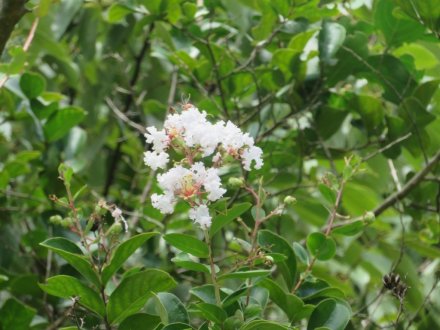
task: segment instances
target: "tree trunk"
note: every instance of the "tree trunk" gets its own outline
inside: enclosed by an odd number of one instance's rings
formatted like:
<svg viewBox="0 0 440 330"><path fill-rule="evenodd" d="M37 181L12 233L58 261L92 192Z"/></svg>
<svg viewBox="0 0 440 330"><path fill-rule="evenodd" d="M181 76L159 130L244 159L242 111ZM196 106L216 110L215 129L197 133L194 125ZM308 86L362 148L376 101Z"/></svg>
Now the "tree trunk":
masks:
<svg viewBox="0 0 440 330"><path fill-rule="evenodd" d="M2 54L5 46L14 28L17 23L22 17L26 12L25 6L24 6L27 0L0 0L0 55Z"/></svg>

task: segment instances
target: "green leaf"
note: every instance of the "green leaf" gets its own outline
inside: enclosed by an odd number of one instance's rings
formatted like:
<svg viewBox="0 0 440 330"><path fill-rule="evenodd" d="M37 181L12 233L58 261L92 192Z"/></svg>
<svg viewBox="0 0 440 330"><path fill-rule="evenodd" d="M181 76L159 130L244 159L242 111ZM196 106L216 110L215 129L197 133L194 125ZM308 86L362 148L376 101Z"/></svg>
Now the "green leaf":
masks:
<svg viewBox="0 0 440 330"><path fill-rule="evenodd" d="M337 23L331 22L325 20L322 25L321 30L319 34L318 43L319 54L322 61L329 64L333 62L332 61L334 56L342 45L344 41L346 36L346 32L345 28L341 25Z"/></svg>
<svg viewBox="0 0 440 330"><path fill-rule="evenodd" d="M128 317L119 325L118 330L134 330L138 329L147 330L154 330L159 325L160 321L160 317L154 315L150 315L145 313L138 313Z"/></svg>
<svg viewBox="0 0 440 330"><path fill-rule="evenodd" d="M124 278L117 288L113 292L110 297L107 306L107 313L110 324L114 324L119 323L127 317L139 311L144 305L148 298L152 296L153 292L157 292L169 290L177 284L170 275L163 271L154 269L144 270Z"/></svg>
<svg viewBox="0 0 440 330"><path fill-rule="evenodd" d="M348 224L337 227L332 230L332 234L338 234L346 236L353 236L363 231L365 225L363 221L359 220Z"/></svg>
<svg viewBox="0 0 440 330"><path fill-rule="evenodd" d="M298 321L302 315L302 311L304 304L301 299L294 295L289 292L285 292L278 284L269 278L265 278L258 283L258 286L265 288L269 291L270 299L282 309L289 319L290 322Z"/></svg>
<svg viewBox="0 0 440 330"><path fill-rule="evenodd" d="M419 101L421 106L425 108L428 106L431 101L431 100L435 93L438 89L440 85L440 80L432 80L423 83L418 86L415 90L413 94L413 97Z"/></svg>
<svg viewBox="0 0 440 330"><path fill-rule="evenodd" d="M318 188L321 194L327 202L328 204L332 206L335 204L336 200L336 192L328 186L324 184L320 184L319 183Z"/></svg>
<svg viewBox="0 0 440 330"><path fill-rule="evenodd" d="M104 286L110 278L136 250L148 240L152 237L160 234L156 232L152 232L150 233L143 233L132 237L128 239L119 245L115 250L107 266L105 266L102 272L101 279Z"/></svg>
<svg viewBox="0 0 440 330"><path fill-rule="evenodd" d="M167 243L173 246L182 251L193 255L197 257L204 258L208 258L209 254L209 249L207 244L200 240L196 238L189 235L176 233L171 233L173 234L168 234L163 237Z"/></svg>
<svg viewBox="0 0 440 330"><path fill-rule="evenodd" d="M82 253L76 244L72 242L67 239L61 237L51 238L39 244L53 251L59 255L69 263L73 267L87 279L89 280L98 287L100 287L100 281L90 262L88 260Z"/></svg>
<svg viewBox="0 0 440 330"><path fill-rule="evenodd" d="M56 102L50 103L49 105L45 105L42 103L37 99L31 99L30 101L31 109L38 119L46 119L58 109L58 103Z"/></svg>
<svg viewBox="0 0 440 330"><path fill-rule="evenodd" d="M269 321L263 320L254 320L244 324L240 327L240 330L286 330L290 328L281 325L281 324Z"/></svg>
<svg viewBox="0 0 440 330"><path fill-rule="evenodd" d="M336 245L334 241L331 237L328 237L322 233L318 232L310 234L307 238L306 244L311 254L315 256L319 260L329 260L335 255L336 251Z"/></svg>
<svg viewBox="0 0 440 330"><path fill-rule="evenodd" d="M86 113L83 109L74 106L60 109L50 116L50 117L43 127L44 134L48 142L52 142L61 138L68 133L70 129L80 123L85 117Z"/></svg>
<svg viewBox="0 0 440 330"><path fill-rule="evenodd" d="M190 270L198 272L201 272L210 274L210 266L191 260L191 259L188 254L184 253L180 253L175 257L170 260L175 263L177 266ZM216 265L217 270L218 272L218 268Z"/></svg>
<svg viewBox="0 0 440 330"><path fill-rule="evenodd" d="M308 330L318 329L324 327L331 330L344 330L348 323L351 317L351 310L348 304L339 300L333 299L330 298L322 301L317 305L311 316L308 324L307 329Z"/></svg>
<svg viewBox="0 0 440 330"><path fill-rule="evenodd" d="M131 8L127 6L122 4L115 3L113 4L112 4L108 11L107 15L107 19L109 23L115 23L120 21L125 18L128 14L130 14L134 12Z"/></svg>
<svg viewBox="0 0 440 330"><path fill-rule="evenodd" d="M153 295L156 302L156 309L157 309L163 324L167 325L171 323L189 323L189 317L184 305L176 296L170 293L162 293L164 292Z"/></svg>
<svg viewBox="0 0 440 330"><path fill-rule="evenodd" d="M190 289L190 293L202 301L208 303L212 304L216 304L215 293L215 289L213 285L211 284L208 284L200 286ZM222 300L224 295L224 294L221 290L220 293Z"/></svg>
<svg viewBox="0 0 440 330"><path fill-rule="evenodd" d="M26 330L30 329L30 324L33 318L36 313L36 310L28 306L23 304L14 298L9 298L3 305L0 311L0 327L5 330Z"/></svg>
<svg viewBox="0 0 440 330"><path fill-rule="evenodd" d="M40 17L46 16L48 14L52 1L53 0L40 0L37 11L37 15Z"/></svg>
<svg viewBox="0 0 440 330"><path fill-rule="evenodd" d="M216 323L219 324L223 323L226 320L227 316L226 312L221 308L216 305L207 303L200 303L196 305L193 307L197 308L206 319Z"/></svg>
<svg viewBox="0 0 440 330"><path fill-rule="evenodd" d="M264 248L268 249L272 252L279 253L285 255L287 259L278 263L277 264L289 289L291 289L295 280L296 276L297 268L296 257L294 251L284 238L268 230L259 230L257 240L259 245Z"/></svg>
<svg viewBox="0 0 440 330"><path fill-rule="evenodd" d="M252 204L250 203L238 203L240 204L235 204L232 208L228 209L225 214L220 214L213 218L212 224L209 230L209 234L211 238L212 237L222 228L231 222L242 214L250 208Z"/></svg>
<svg viewBox="0 0 440 330"><path fill-rule="evenodd" d="M309 256L306 250L303 246L296 242L294 242L293 245L293 249L297 258L299 258L302 263L307 264L309 263Z"/></svg>
<svg viewBox="0 0 440 330"><path fill-rule="evenodd" d="M269 270L250 270L246 271L238 271L231 273L221 275L217 278L220 282L222 280L233 279L245 279L257 277L262 277L267 276L272 272Z"/></svg>
<svg viewBox="0 0 440 330"><path fill-rule="evenodd" d="M369 133L374 133L379 127L382 123L384 119L384 113L383 109L384 107L380 99L366 95L353 95L349 103L353 109L355 109L361 116L363 121L366 128Z"/></svg>
<svg viewBox="0 0 440 330"><path fill-rule="evenodd" d="M397 18L393 12L396 7L392 0L381 0L377 2L375 10L374 19L375 25L383 34L387 42L388 46L397 46L404 43L409 43L423 37L425 30L425 28L420 24L410 20Z"/></svg>
<svg viewBox="0 0 440 330"><path fill-rule="evenodd" d="M21 89L28 99L33 99L39 96L44 91L46 87L46 83L45 80L40 74L27 72L28 73L25 73L21 76L19 84Z"/></svg>
<svg viewBox="0 0 440 330"><path fill-rule="evenodd" d="M167 325L160 329L163 330L190 330L194 329L191 326L191 325L179 322L175 322L177 323L171 323Z"/></svg>
<svg viewBox="0 0 440 330"><path fill-rule="evenodd" d="M40 284L40 287L46 292L54 296L64 298L77 297L79 298L78 302L85 307L101 316L105 316L105 306L101 298L97 292L83 284L77 279L71 276L63 275L59 275L47 279L46 284Z"/></svg>

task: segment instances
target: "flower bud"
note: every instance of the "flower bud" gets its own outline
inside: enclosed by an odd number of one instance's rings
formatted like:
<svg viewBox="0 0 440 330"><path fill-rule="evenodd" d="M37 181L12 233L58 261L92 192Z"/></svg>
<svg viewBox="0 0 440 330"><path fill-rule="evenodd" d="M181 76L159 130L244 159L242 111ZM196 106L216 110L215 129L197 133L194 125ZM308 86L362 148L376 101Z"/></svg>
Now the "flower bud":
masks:
<svg viewBox="0 0 440 330"><path fill-rule="evenodd" d="M297 199L293 196L292 196L289 195L284 198L284 204L289 205L295 205L297 203Z"/></svg>
<svg viewBox="0 0 440 330"><path fill-rule="evenodd" d="M70 227L74 224L74 220L71 217L67 217L63 219L62 218L61 225L66 228Z"/></svg>
<svg viewBox="0 0 440 330"><path fill-rule="evenodd" d="M273 265L274 261L274 260L272 256L266 256L268 255L264 256L264 263L268 266L269 266Z"/></svg>
<svg viewBox="0 0 440 330"><path fill-rule="evenodd" d="M107 235L114 236L119 235L123 230L122 224L119 222L115 222L109 229L107 233L109 234Z"/></svg>
<svg viewBox="0 0 440 330"><path fill-rule="evenodd" d="M373 212L369 211L364 214L364 221L369 224L375 221L375 216Z"/></svg>
<svg viewBox="0 0 440 330"><path fill-rule="evenodd" d="M50 223L54 224L55 225L60 225L62 223L63 219L60 215L54 215L49 218Z"/></svg>
<svg viewBox="0 0 440 330"><path fill-rule="evenodd" d="M234 188L239 188L244 186L244 180L243 178L231 177L228 181L228 185Z"/></svg>

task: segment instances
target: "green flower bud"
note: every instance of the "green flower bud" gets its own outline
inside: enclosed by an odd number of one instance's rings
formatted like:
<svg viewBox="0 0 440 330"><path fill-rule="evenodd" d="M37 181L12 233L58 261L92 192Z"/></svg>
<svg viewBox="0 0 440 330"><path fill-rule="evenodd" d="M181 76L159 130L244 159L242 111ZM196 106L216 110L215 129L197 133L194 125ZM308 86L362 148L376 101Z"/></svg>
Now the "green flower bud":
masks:
<svg viewBox="0 0 440 330"><path fill-rule="evenodd" d="M297 203L297 199L293 196L292 196L289 195L284 198L284 204L289 205L295 205Z"/></svg>
<svg viewBox="0 0 440 330"><path fill-rule="evenodd" d="M63 219L60 215L54 215L49 218L49 222L55 225L60 225L62 223Z"/></svg>
<svg viewBox="0 0 440 330"><path fill-rule="evenodd" d="M244 179L242 178L231 177L228 181L228 185L232 187L233 188L239 188L244 186Z"/></svg>
<svg viewBox="0 0 440 330"><path fill-rule="evenodd" d="M62 218L61 225L66 228L70 227L74 224L74 220L71 217L67 217L63 219Z"/></svg>
<svg viewBox="0 0 440 330"><path fill-rule="evenodd" d="M367 223L371 223L375 221L375 216L373 212L369 211L364 214L364 221Z"/></svg>
<svg viewBox="0 0 440 330"><path fill-rule="evenodd" d="M123 230L123 227L121 223L119 222L115 222L109 229L107 233L108 235L113 236L119 235Z"/></svg>

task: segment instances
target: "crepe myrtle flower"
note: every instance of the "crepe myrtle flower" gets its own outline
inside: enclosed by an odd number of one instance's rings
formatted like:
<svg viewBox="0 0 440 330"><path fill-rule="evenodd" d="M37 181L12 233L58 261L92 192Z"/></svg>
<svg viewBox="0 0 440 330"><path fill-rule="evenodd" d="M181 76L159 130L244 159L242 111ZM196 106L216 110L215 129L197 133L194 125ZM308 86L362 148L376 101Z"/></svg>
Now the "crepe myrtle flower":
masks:
<svg viewBox="0 0 440 330"><path fill-rule="evenodd" d="M151 196L152 205L164 214L172 214L175 206L179 199L186 201L192 208L189 215L192 220L203 228L209 228L212 220L208 208L209 203L220 199L226 191L222 186L219 174L219 168L232 158L241 162L244 169L249 172L252 168L259 169L263 166L262 150L254 144L254 140L248 133L244 133L236 125L229 121L218 121L214 123L208 121L206 111L200 111L190 103L183 104L181 113L170 113L165 120L163 129L159 130L155 127L148 127L145 134L146 142L152 145L152 150L144 152L144 163L154 170L165 170L170 160L169 151L174 150L182 159L167 171L157 176L158 184L164 194L155 194ZM209 167L204 166L210 163Z"/></svg>

